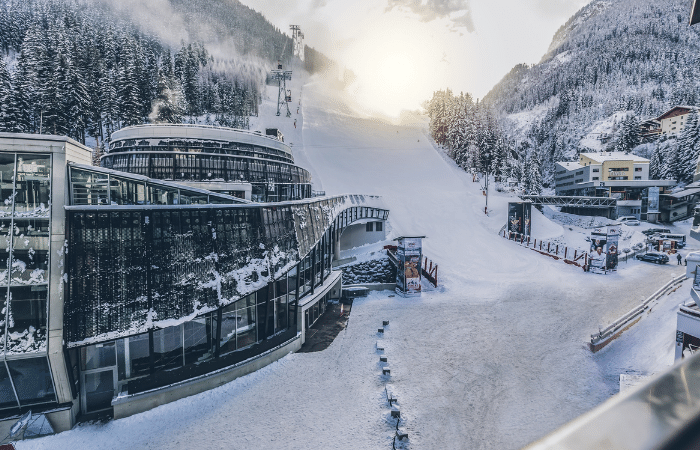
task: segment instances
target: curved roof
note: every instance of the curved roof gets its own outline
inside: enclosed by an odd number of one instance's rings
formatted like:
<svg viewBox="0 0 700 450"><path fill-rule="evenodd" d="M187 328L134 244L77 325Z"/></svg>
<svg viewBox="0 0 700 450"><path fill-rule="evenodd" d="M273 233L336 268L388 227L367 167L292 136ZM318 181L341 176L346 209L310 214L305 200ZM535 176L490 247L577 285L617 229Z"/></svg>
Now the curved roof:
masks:
<svg viewBox="0 0 700 450"><path fill-rule="evenodd" d="M179 124L150 124L126 127L112 133L112 142L129 139L195 139L242 143L275 149L292 155L291 148L287 145L274 138L255 132L230 128L201 125Z"/></svg>

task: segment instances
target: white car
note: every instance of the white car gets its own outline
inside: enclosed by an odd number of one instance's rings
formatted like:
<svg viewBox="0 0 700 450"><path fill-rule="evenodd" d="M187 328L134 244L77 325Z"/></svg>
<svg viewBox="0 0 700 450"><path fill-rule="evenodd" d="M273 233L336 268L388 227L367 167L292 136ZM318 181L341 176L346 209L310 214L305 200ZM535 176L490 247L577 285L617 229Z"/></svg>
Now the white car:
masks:
<svg viewBox="0 0 700 450"><path fill-rule="evenodd" d="M617 221L621 224L627 225L630 226L639 226L640 224L640 220L633 216L622 216L617 219Z"/></svg>

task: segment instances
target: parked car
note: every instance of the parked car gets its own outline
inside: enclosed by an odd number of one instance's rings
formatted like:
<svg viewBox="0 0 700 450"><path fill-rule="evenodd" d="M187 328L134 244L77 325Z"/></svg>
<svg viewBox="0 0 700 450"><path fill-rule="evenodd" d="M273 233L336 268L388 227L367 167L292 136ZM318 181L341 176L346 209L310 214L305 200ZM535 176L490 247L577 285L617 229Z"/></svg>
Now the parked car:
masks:
<svg viewBox="0 0 700 450"><path fill-rule="evenodd" d="M648 228L650 229L643 230L642 233L648 236L655 234L662 233L671 233L670 229L664 228Z"/></svg>
<svg viewBox="0 0 700 450"><path fill-rule="evenodd" d="M637 226L641 224L640 220L633 216L621 216L623 217L619 217L617 221L622 224L630 226Z"/></svg>
<svg viewBox="0 0 700 450"><path fill-rule="evenodd" d="M668 255L661 253L655 253L651 252L653 253L648 253L636 255L636 259L644 261L651 262L659 264L665 264L669 262L669 259Z"/></svg>

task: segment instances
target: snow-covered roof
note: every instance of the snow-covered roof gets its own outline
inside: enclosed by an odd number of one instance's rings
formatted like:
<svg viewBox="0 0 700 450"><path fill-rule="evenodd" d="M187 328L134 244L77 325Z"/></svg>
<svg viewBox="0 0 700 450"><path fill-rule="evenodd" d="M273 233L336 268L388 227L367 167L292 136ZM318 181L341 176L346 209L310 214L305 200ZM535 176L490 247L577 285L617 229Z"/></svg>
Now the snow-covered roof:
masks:
<svg viewBox="0 0 700 450"><path fill-rule="evenodd" d="M588 158L597 162L602 163L606 161L632 161L642 163L649 163L648 159L633 154L629 154L622 152L604 152L600 153L581 153L580 155Z"/></svg>
<svg viewBox="0 0 700 450"><path fill-rule="evenodd" d="M565 161L561 162L555 163L569 170L574 170L583 167L578 161L569 162Z"/></svg>
<svg viewBox="0 0 700 450"><path fill-rule="evenodd" d="M679 105L672 108L658 117L657 120L661 121L661 120L685 114L690 111L700 109L696 106Z"/></svg>

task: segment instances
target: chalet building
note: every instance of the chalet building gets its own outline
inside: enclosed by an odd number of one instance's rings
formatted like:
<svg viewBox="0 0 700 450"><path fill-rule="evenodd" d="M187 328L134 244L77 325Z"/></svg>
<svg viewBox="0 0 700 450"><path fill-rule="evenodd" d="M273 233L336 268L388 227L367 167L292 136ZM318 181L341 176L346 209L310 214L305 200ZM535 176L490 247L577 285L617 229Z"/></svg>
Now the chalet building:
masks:
<svg viewBox="0 0 700 450"><path fill-rule="evenodd" d="M679 135L685 127L689 114L693 111L698 111L699 108L694 106L676 106L655 119L660 125L656 135L666 136ZM644 133L644 129L642 129L642 133Z"/></svg>

